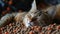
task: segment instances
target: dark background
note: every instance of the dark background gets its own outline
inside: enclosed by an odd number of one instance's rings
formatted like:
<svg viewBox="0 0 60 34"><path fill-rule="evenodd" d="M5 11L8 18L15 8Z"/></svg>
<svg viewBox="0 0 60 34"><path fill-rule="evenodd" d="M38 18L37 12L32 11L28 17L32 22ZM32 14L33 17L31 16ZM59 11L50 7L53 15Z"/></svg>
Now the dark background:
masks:
<svg viewBox="0 0 60 34"><path fill-rule="evenodd" d="M31 4L33 2L33 0L12 0L12 3L11 6L17 7L16 8L18 10L18 9L29 10L29 8L31 8ZM36 0L37 5L41 3L44 3L44 4L52 4L52 5L56 5L57 4L60 3L59 1L60 1L60 0ZM5 1L1 0L0 1L2 1L0 2L0 8L2 5L4 3L4 6L3 7L9 6L8 2L11 1L11 0L5 0ZM1 2L3 2L1 3Z"/></svg>

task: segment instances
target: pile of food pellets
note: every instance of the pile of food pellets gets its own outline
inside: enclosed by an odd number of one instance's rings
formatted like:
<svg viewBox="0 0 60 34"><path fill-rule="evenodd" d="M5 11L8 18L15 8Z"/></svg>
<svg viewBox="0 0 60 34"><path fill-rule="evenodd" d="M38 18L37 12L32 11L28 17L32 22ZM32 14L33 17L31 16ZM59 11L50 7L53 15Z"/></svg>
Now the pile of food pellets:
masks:
<svg viewBox="0 0 60 34"><path fill-rule="evenodd" d="M5 26L0 28L0 34L60 34L60 25L54 24L56 23L52 24L51 24L47 26L42 27L40 26L33 26L26 28L23 23L18 23L12 22L14 23L11 23Z"/></svg>

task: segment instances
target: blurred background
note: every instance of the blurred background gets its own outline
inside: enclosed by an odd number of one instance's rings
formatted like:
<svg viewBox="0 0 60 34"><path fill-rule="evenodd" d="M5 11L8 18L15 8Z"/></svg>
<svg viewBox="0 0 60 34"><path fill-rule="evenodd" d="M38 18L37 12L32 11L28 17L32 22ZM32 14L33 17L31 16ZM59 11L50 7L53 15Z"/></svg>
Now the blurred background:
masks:
<svg viewBox="0 0 60 34"><path fill-rule="evenodd" d="M29 11L31 7L31 2L32 4L33 0L0 0L0 14L10 13L11 12L16 12L14 11L18 12L19 10L28 11ZM36 2L38 9L46 7L48 5L55 5L59 3L60 3L60 0L36 0Z"/></svg>

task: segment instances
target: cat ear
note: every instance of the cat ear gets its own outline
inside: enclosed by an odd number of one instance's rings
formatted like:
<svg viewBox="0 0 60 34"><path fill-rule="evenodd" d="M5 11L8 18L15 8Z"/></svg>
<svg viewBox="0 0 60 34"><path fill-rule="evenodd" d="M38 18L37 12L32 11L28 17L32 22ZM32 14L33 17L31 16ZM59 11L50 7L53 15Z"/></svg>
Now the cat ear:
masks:
<svg viewBox="0 0 60 34"><path fill-rule="evenodd" d="M55 8L57 7L54 6L47 9L49 10L47 10L48 12L47 11L48 15L50 15L52 17L54 17L56 13L56 9Z"/></svg>
<svg viewBox="0 0 60 34"><path fill-rule="evenodd" d="M30 11L34 11L37 10L36 3L36 1L34 0L32 4L32 6L30 10Z"/></svg>

